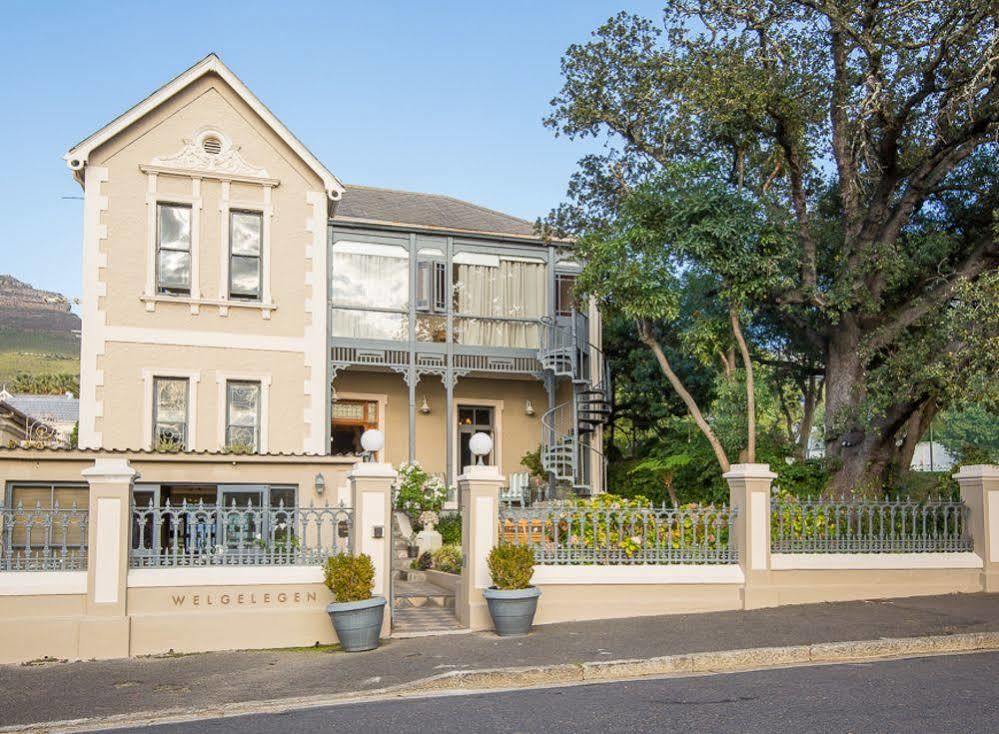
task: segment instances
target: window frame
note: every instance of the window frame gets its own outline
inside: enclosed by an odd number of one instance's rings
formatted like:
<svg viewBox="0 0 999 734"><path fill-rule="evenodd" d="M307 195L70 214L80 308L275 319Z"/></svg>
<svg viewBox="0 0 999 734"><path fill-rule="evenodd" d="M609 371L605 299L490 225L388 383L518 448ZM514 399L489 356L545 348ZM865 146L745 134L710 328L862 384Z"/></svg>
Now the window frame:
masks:
<svg viewBox="0 0 999 734"><path fill-rule="evenodd" d="M155 223L155 261L154 270L156 295L191 297L194 290L194 206L189 203L165 200L158 200L156 204ZM160 209L165 208L184 209L188 211L190 231L188 237L188 248L184 250L173 247L163 247ZM160 264L162 251L186 253L188 260L188 285L186 289L163 285L161 281Z"/></svg>
<svg viewBox="0 0 999 734"><path fill-rule="evenodd" d="M162 381L180 382L184 384L184 405L183 440L181 446L182 451L190 451L191 429L191 389L192 381L191 377L181 376L160 375L154 374L152 378L152 405L151 446L155 450L158 445L159 439L158 427L160 406L158 400L158 394L157 385Z"/></svg>
<svg viewBox="0 0 999 734"><path fill-rule="evenodd" d="M243 208L229 208L228 213L228 272L227 295L229 300L248 302L262 302L264 295L264 249L266 245L264 227L265 218L263 211ZM257 255L234 254L233 249L233 239L234 233L233 220L236 215L254 215L259 221L259 251ZM233 261L236 258L247 260L256 259L258 277L256 294L236 293L233 288Z"/></svg>
<svg viewBox="0 0 999 734"><path fill-rule="evenodd" d="M257 391L256 410L256 418L254 426L254 440L252 453L256 454L261 453L261 442L263 411L264 381L260 380L236 378L231 378L225 380L225 394L224 441L224 448L228 449L231 445L230 432L234 426L230 421L232 417L231 410L232 404L230 387L239 385L248 386L255 386ZM246 426L235 426L239 428L246 428Z"/></svg>
<svg viewBox="0 0 999 734"><path fill-rule="evenodd" d="M555 274L555 298L554 305L555 315L561 317L571 317L573 313L578 311L578 302L573 295L578 279L578 273L572 272L557 272ZM562 287L564 282L571 282L568 296L570 300L568 307L563 303L563 291Z"/></svg>

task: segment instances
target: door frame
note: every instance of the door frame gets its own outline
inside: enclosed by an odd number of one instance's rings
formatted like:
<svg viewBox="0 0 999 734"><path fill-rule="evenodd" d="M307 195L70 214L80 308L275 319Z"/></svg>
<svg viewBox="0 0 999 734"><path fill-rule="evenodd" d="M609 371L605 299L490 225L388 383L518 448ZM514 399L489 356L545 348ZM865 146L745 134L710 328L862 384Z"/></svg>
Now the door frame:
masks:
<svg viewBox="0 0 999 734"><path fill-rule="evenodd" d="M460 476L462 468L460 464L460 433L458 423L459 407L487 407L493 409L493 452L495 465L499 468L502 475L502 416L504 405L504 400L455 396L453 401L452 414L450 418L452 429L452 469L454 478Z"/></svg>

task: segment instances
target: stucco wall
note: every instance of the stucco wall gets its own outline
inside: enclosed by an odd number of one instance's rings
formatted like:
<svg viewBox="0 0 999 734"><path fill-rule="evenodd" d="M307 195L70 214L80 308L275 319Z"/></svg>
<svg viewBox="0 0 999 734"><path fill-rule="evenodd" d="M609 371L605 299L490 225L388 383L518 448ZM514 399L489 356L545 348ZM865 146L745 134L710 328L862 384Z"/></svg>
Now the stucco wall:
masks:
<svg viewBox="0 0 999 734"><path fill-rule="evenodd" d="M323 182L223 80L212 74L201 78L91 153L85 174L100 190L85 205L96 207L97 235L84 243L98 248L97 256L86 261L84 277L100 281L84 309L82 370L81 445L100 445L106 448L138 448L150 430L137 399L136 370L204 365L243 373L270 372L275 395L270 433L275 442L268 450L320 452L323 447L325 404L325 360L315 358L325 350L325 248L325 242L326 202ZM157 201L192 203L198 215L191 296L173 300L149 299L152 212ZM226 190L229 208L262 210L270 227L265 243L263 282L269 283L271 309L229 303L223 268L228 252L223 204ZM248 164L267 174L249 181L222 180L216 175L149 173L148 167L158 158L173 156L205 129L216 131L229 140ZM213 376L199 386L198 421L210 424L212 430L199 430L196 448L219 448L215 427L219 408Z"/></svg>

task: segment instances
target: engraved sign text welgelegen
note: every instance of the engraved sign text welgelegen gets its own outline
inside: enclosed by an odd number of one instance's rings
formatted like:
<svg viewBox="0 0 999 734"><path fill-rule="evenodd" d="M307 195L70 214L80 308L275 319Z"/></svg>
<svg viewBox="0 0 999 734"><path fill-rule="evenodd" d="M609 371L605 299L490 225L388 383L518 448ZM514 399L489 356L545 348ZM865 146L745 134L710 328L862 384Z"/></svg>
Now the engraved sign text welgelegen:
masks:
<svg viewBox="0 0 999 734"><path fill-rule="evenodd" d="M268 592L255 591L249 592L182 594L171 594L172 603L176 607L217 607L263 605L279 604L277 605L312 603L317 602L317 593L313 591L278 591Z"/></svg>

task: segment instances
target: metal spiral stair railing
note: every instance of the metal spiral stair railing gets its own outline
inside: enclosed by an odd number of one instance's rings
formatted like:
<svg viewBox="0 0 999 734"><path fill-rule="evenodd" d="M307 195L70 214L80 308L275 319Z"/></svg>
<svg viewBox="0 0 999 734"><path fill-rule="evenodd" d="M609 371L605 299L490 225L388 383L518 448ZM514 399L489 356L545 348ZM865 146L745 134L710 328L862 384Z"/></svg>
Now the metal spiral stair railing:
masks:
<svg viewBox="0 0 999 734"><path fill-rule="evenodd" d="M586 339L580 338L572 329L542 318L543 344L538 354L543 368L557 377L570 377L573 392L572 399L556 405L542 415L541 464L557 481L569 482L578 493L589 492L593 479L587 470L587 465L596 457L596 464L602 473L604 466L604 457L599 447L591 446L590 437L598 427L607 423L610 415L610 404L608 398L609 378L603 353ZM594 381L591 376L594 368L599 370L600 379Z"/></svg>

